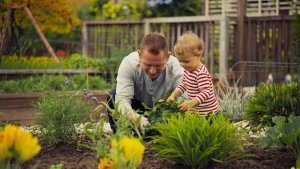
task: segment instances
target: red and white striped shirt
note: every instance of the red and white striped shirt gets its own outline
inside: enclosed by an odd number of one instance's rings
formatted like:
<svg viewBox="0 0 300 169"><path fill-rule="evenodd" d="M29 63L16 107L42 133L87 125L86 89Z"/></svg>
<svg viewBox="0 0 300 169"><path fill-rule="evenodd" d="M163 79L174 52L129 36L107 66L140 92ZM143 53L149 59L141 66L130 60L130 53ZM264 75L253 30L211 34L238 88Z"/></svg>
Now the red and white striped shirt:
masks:
<svg viewBox="0 0 300 169"><path fill-rule="evenodd" d="M189 99L191 100L194 98L198 100L199 104L195 107L197 111L201 114L205 114L211 112L215 113L218 112L218 104L214 93L213 84L211 77L205 65L203 65L197 69L190 72L185 70L183 78L181 84L175 90L179 90L182 95L185 91L187 91Z"/></svg>

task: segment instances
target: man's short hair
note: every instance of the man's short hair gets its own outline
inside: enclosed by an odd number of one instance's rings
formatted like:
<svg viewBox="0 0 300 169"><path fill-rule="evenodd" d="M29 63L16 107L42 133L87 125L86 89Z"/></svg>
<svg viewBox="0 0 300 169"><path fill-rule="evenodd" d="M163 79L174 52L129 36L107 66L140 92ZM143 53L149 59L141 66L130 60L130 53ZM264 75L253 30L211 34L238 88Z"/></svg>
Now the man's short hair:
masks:
<svg viewBox="0 0 300 169"><path fill-rule="evenodd" d="M140 44L140 50L145 50L145 48L149 52L155 55L159 54L160 50L162 50L166 52L168 52L168 46L166 38L161 34L157 32L152 32L154 33L150 33L144 36Z"/></svg>

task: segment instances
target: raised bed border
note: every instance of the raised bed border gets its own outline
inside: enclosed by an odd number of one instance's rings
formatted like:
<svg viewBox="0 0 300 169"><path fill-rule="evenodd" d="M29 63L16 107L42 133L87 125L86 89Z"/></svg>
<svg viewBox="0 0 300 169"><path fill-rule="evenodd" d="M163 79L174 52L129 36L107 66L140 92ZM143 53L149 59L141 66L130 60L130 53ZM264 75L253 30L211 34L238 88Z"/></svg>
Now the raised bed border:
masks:
<svg viewBox="0 0 300 169"><path fill-rule="evenodd" d="M0 122L8 122L6 121L16 122L26 126L26 125L30 125L34 124L33 116L34 112L32 105L33 102L37 101L37 99L44 93L12 93L10 94L0 94ZM95 90L93 91L83 91L82 94L86 93L96 97L99 102L104 102L106 101L107 93L106 91L99 90ZM95 106L97 106L96 102L95 101ZM105 113L105 111L102 112Z"/></svg>

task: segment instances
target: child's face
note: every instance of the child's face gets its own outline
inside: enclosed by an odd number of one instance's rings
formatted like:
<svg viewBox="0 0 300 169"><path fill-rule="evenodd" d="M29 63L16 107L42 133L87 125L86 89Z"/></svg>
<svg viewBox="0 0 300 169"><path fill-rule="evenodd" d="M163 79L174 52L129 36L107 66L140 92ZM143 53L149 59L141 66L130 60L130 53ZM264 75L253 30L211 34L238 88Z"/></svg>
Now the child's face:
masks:
<svg viewBox="0 0 300 169"><path fill-rule="evenodd" d="M184 52L184 54L182 55L176 55L177 59L179 60L180 64L184 69L188 71L192 71L200 67L201 63L200 60L202 53L201 51L200 51L195 54L190 52Z"/></svg>

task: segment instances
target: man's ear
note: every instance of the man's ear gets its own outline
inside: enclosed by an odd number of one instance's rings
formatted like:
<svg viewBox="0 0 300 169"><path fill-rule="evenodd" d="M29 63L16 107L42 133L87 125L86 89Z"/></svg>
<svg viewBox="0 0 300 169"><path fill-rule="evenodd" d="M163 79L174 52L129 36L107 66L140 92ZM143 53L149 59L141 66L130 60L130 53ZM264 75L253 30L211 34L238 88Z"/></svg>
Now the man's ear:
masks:
<svg viewBox="0 0 300 169"><path fill-rule="evenodd" d="M170 50L169 52L168 50L166 59L168 60L171 54Z"/></svg>
<svg viewBox="0 0 300 169"><path fill-rule="evenodd" d="M140 57L141 55L141 50L139 48L137 51L139 55Z"/></svg>

